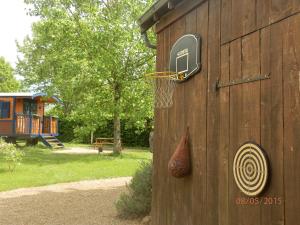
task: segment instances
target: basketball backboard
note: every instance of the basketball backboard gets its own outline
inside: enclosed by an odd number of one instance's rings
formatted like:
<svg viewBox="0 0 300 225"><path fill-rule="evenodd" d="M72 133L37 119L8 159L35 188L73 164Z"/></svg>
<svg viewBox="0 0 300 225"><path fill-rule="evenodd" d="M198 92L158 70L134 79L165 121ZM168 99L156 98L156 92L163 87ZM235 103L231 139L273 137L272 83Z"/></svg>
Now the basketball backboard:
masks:
<svg viewBox="0 0 300 225"><path fill-rule="evenodd" d="M173 46L170 53L170 71L175 72L178 74L178 81L182 81L186 80L193 75L195 75L201 68L201 39L199 36L192 34L186 34L178 39Z"/></svg>

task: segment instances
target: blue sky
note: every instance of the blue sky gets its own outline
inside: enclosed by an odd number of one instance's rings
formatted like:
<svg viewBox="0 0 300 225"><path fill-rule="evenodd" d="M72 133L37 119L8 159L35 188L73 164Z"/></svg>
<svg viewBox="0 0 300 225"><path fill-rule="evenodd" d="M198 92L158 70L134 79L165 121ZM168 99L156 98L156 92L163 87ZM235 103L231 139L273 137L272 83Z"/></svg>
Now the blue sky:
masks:
<svg viewBox="0 0 300 225"><path fill-rule="evenodd" d="M38 19L26 15L26 9L25 11L26 6L23 2L23 0L0 0L0 56L5 57L7 61L9 61L12 65L14 67L17 60L17 51L15 42L17 39L20 43L24 38L25 36L31 34L31 24Z"/></svg>

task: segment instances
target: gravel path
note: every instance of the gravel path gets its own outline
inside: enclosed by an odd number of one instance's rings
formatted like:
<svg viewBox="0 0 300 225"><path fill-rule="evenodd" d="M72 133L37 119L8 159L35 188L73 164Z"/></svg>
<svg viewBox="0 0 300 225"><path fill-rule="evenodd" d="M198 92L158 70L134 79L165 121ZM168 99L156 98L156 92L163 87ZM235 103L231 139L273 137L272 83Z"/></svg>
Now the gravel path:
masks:
<svg viewBox="0 0 300 225"><path fill-rule="evenodd" d="M61 154L98 154L98 150L93 148L94 147L67 147L61 150L55 150L54 153ZM105 153L110 153L113 151L108 151L106 150L102 152L102 154Z"/></svg>
<svg viewBox="0 0 300 225"><path fill-rule="evenodd" d="M114 204L120 194L126 190L124 185L130 181L130 177L120 178L76 182L52 185L40 187L21 189L5 192L0 192L0 225L140 225L139 221L127 221L116 218L116 212Z"/></svg>

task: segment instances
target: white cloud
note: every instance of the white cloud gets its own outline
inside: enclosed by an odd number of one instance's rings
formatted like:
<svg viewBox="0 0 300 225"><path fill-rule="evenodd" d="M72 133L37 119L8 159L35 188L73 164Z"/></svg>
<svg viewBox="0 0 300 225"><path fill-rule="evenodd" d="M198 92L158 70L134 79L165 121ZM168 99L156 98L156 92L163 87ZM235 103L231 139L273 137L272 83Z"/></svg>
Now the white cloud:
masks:
<svg viewBox="0 0 300 225"><path fill-rule="evenodd" d="M0 56L4 56L14 67L17 60L17 50L15 41L18 40L20 43L24 38L25 36L31 34L31 24L35 21L37 21L37 18L31 17L28 15L26 15L26 9L25 11L26 6L23 2L23 0L0 0Z"/></svg>

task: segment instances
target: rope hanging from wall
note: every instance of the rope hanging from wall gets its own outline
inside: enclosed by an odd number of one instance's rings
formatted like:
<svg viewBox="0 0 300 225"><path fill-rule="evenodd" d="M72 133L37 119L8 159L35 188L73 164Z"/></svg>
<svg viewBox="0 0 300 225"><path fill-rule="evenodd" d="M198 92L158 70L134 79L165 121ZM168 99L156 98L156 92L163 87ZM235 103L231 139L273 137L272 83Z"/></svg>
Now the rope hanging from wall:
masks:
<svg viewBox="0 0 300 225"><path fill-rule="evenodd" d="M171 158L168 164L168 169L171 175L177 178L181 178L186 176L190 173L191 167L190 157L189 140L189 129L187 128L185 133L181 139L180 142Z"/></svg>

